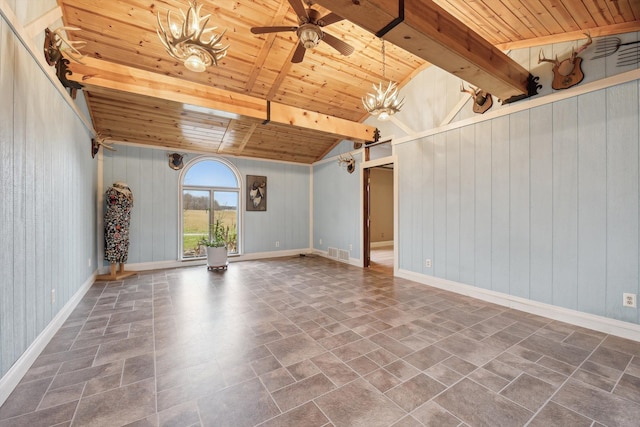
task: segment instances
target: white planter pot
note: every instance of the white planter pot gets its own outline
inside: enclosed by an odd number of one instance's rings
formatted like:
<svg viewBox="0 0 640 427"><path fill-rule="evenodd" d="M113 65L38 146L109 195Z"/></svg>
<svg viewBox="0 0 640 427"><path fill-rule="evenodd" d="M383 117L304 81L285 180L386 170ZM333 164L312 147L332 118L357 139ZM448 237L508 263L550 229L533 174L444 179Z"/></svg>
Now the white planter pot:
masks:
<svg viewBox="0 0 640 427"><path fill-rule="evenodd" d="M207 265L208 269L212 269L227 268L227 247L207 247Z"/></svg>

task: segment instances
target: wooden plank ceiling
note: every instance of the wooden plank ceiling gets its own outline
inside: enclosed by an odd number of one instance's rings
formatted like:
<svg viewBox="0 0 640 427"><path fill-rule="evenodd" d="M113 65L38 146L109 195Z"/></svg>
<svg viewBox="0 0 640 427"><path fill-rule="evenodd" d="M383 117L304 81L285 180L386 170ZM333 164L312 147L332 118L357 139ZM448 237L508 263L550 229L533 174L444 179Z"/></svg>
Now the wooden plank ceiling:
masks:
<svg viewBox="0 0 640 427"><path fill-rule="evenodd" d="M298 42L295 31L255 35L249 29L260 26L298 26L296 14L287 0L199 0L203 13L212 16L209 24L226 31L223 40L230 46L226 57L203 73L191 72L167 54L156 33L158 14L164 21L169 10L176 14L188 8L186 0L59 0L65 25L81 29L70 34L69 38L87 42L82 51L87 57L83 64L72 64L73 77L83 83L94 127L102 136L127 143L161 147L180 152L214 153L307 163L319 160L344 138L359 142L373 139L373 127L360 124L367 117L360 98L382 79L381 42L374 34L344 19L322 29L354 47L354 54L343 56L324 42L306 53L302 63L290 62ZM636 0L586 0L569 2L557 0L418 0L431 8L441 8L481 38L491 48L508 49L581 39L586 30L596 37L640 30L640 2ZM386 77L403 85L432 62L438 63L432 52L418 53L402 40L386 43ZM353 0L320 0L311 6L323 15L330 12L321 5L334 4L336 9L351 6ZM397 0L370 0L390 10L397 9ZM356 18L362 26L380 16ZM446 64L437 64L448 71Z"/></svg>

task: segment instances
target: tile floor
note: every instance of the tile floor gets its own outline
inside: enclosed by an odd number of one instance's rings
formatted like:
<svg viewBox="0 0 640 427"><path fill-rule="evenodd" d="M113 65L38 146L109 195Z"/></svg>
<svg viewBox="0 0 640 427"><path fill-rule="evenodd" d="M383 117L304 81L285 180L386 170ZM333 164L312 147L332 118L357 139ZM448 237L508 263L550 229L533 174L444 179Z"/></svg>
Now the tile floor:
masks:
<svg viewBox="0 0 640 427"><path fill-rule="evenodd" d="M0 410L0 426L307 426L605 426L638 426L640 422L640 343L531 315L319 257L309 256L235 263L225 273L209 272L202 266L140 274L120 282L96 282Z"/></svg>

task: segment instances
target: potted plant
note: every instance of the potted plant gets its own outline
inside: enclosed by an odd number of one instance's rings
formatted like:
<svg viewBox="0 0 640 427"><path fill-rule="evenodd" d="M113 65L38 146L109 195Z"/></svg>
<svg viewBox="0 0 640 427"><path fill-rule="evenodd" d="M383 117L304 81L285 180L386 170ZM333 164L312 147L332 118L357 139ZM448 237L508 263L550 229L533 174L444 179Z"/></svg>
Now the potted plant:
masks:
<svg viewBox="0 0 640 427"><path fill-rule="evenodd" d="M226 269L228 264L227 255L227 251L226 236L228 232L220 222L218 219L211 226L211 230L209 238L203 236L199 243L206 247L207 257L207 267L209 270L216 269Z"/></svg>

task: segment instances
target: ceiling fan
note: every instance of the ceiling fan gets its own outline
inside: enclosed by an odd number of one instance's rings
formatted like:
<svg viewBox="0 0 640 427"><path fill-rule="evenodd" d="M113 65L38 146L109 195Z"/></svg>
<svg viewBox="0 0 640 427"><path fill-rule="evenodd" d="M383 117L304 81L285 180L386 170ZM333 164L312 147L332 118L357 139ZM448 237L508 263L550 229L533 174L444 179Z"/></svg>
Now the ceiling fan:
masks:
<svg viewBox="0 0 640 427"><path fill-rule="evenodd" d="M298 18L299 26L283 26L255 27L251 28L251 32L255 34L259 34L290 31L295 31L299 39L299 42L290 62L299 63L303 60L306 50L316 47L321 41L325 42L343 55L349 55L355 50L352 46L334 36L323 31L322 27L335 23L344 19L333 12L321 17L319 12L311 7L312 2L308 2L308 8L305 8L303 4L300 0L288 0Z"/></svg>

